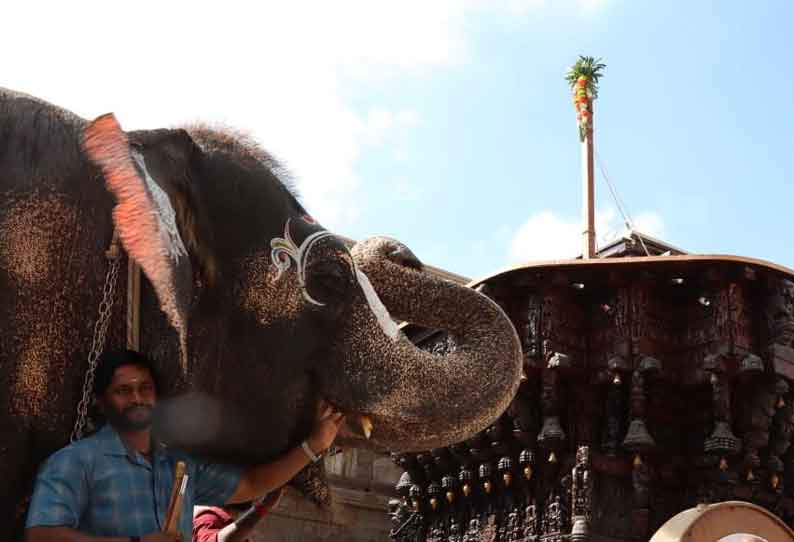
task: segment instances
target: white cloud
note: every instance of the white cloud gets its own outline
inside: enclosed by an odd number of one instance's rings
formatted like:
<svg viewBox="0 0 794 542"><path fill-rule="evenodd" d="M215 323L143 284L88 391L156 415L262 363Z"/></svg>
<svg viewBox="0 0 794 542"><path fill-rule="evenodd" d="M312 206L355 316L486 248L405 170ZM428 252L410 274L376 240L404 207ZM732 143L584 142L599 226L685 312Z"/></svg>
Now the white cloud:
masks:
<svg viewBox="0 0 794 542"><path fill-rule="evenodd" d="M248 131L292 170L307 208L328 227L344 229L356 219L355 195L363 181L357 173L357 164L366 145L399 145L388 136L396 130L414 128L421 123L420 113L402 104L380 104L361 115L347 99L351 81L362 78L375 85L386 78L428 76L440 69L463 65L469 57L467 34L473 16L488 11L518 16L545 6L545 0L507 0L495 3L484 0L405 0L401 2L374 2L367 0L324 2L264 0L256 3L228 0L222 3L142 0L133 4L30 1L9 3L4 9L0 48L10 53L3 56L3 85L49 100L88 118L113 110L126 129L157 128L198 120L223 123ZM393 155L399 160L406 151L396 148Z"/></svg>
<svg viewBox="0 0 794 542"><path fill-rule="evenodd" d="M408 109L402 109L397 111L393 111L379 107L370 109L360 125L360 140L364 143L375 146L379 146L383 144L387 135L395 129L406 128L411 128L419 125L421 121L420 116L416 111Z"/></svg>
<svg viewBox="0 0 794 542"><path fill-rule="evenodd" d="M583 226L580 219L569 219L560 217L551 210L544 210L530 216L514 233L509 243L508 252L508 263L519 263L535 260L560 259L572 258L582 253L583 237ZM610 208L596 212L595 224L599 247L625 234L627 230L615 210ZM663 220L656 212L645 211L637 215L634 225L636 230L654 237L662 237L664 230Z"/></svg>
<svg viewBox="0 0 794 542"><path fill-rule="evenodd" d="M416 127L421 121L418 111L384 104L361 116L346 99L343 90L351 77L413 76L429 69L458 64L466 57L463 19L470 6L450 0L427 3L414 0L398 3L351 1L326 3L301 1L248 3L228 1L219 6L213 3L140 1L133 7L110 3L86 5L36 1L12 3L4 12L4 30L0 37L0 49L15 52L4 56L3 85L41 97L89 118L113 110L125 129L157 128L197 120L223 123L248 131L292 170L307 208L328 227L339 228L350 224L357 216L353 197L362 182L355 169L365 144L385 145L391 131Z"/></svg>
<svg viewBox="0 0 794 542"><path fill-rule="evenodd" d="M506 10L510 13L516 15L524 15L530 11L546 6L546 0L507 0L506 5Z"/></svg>
<svg viewBox="0 0 794 542"><path fill-rule="evenodd" d="M610 0L576 0L577 6L582 14L586 15L590 15L602 11L606 7Z"/></svg>

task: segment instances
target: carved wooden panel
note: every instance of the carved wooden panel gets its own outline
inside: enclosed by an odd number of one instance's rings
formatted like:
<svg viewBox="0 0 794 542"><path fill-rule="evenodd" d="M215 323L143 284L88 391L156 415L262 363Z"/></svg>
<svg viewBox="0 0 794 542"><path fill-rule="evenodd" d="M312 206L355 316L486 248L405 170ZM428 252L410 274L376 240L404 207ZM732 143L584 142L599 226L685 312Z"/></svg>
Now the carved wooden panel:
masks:
<svg viewBox="0 0 794 542"><path fill-rule="evenodd" d="M401 540L525 542L591 540L645 540L671 516L700 502L739 499L765 506L791 524L794 520L794 356L794 282L776 275L721 268L710 263L689 274L683 266L666 273L637 272L627 277L608 276L594 268L592 276L535 272L529 281L514 280L514 293L503 283L498 290L522 341L527 378L507 412L489 428L467 440L439 450L394 458L417 480L421 526L393 538ZM444 491L452 504L432 509L427 490L444 479ZM426 339L422 347L440 354L456 348L443 334ZM589 447L586 468L576 454L581 445ZM412 511L413 501L402 502L402 514Z"/></svg>

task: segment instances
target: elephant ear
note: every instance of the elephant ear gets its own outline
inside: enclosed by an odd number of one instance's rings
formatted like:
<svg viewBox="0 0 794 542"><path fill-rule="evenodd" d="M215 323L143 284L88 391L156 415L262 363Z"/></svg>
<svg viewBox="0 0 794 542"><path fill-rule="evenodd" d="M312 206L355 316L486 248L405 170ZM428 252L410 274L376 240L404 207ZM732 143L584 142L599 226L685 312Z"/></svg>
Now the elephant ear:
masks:
<svg viewBox="0 0 794 542"><path fill-rule="evenodd" d="M193 281L193 271L189 254L178 228L178 214L169 196L169 189L164 180L158 181L150 174L142 153L131 146L128 138L113 114L105 114L88 124L83 133L83 147L88 156L102 171L106 185L117 201L113 213L113 221L123 246L129 255L140 267L153 286L162 309L179 336L182 370L187 370L187 321Z"/></svg>

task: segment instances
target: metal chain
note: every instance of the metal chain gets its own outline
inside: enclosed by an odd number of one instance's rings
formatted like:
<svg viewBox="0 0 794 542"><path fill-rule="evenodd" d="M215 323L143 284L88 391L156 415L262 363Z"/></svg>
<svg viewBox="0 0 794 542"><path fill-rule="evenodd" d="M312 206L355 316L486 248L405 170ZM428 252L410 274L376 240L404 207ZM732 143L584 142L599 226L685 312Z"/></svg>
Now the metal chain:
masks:
<svg viewBox="0 0 794 542"><path fill-rule="evenodd" d="M389 534L390 538L395 538L405 528L418 517L418 512L413 512L403 524L398 527L400 528L390 530Z"/></svg>
<svg viewBox="0 0 794 542"><path fill-rule="evenodd" d="M85 376L81 399L77 407L77 419L70 438L70 443L82 438L88 416L88 409L90 404L95 375L95 371L98 358L104 349L115 297L114 295L120 267L120 255L117 243L117 238L114 234L113 243L105 255L110 261L103 288L103 297L100 303L98 319L95 323L92 345L88 358L88 368Z"/></svg>

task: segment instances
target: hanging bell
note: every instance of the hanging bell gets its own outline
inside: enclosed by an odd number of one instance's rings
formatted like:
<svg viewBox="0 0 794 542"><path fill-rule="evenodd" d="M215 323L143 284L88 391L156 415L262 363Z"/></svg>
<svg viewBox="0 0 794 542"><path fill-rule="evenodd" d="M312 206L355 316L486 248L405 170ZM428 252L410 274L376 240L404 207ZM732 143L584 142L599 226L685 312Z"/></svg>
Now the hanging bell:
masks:
<svg viewBox="0 0 794 542"><path fill-rule="evenodd" d="M395 487L398 494L402 496L407 496L411 487L414 483L409 473L405 471L401 476Z"/></svg>
<svg viewBox="0 0 794 542"><path fill-rule="evenodd" d="M741 440L734 435L728 423L724 420L718 420L715 424L714 429L711 434L704 442L704 452L724 456L730 456L739 453L742 445Z"/></svg>
<svg viewBox="0 0 794 542"><path fill-rule="evenodd" d="M630 451L638 453L646 453L656 447L656 442L648 431L644 421L638 418L634 418L631 422L626 435L622 444L624 448Z"/></svg>
<svg viewBox="0 0 794 542"><path fill-rule="evenodd" d="M566 437L565 433L562 428L559 421L559 417L555 416L549 416L544 419L541 431L537 438L538 443L541 447L552 450L560 448Z"/></svg>
<svg viewBox="0 0 794 542"><path fill-rule="evenodd" d="M590 540L590 532L589 525L585 517L581 516L575 516L573 519L573 524L570 538L571 542L584 542Z"/></svg>

